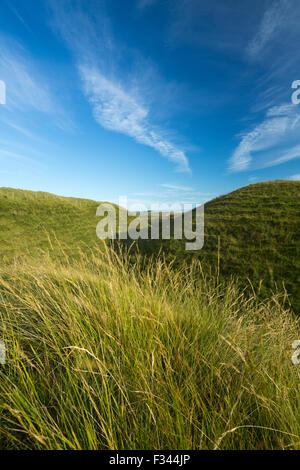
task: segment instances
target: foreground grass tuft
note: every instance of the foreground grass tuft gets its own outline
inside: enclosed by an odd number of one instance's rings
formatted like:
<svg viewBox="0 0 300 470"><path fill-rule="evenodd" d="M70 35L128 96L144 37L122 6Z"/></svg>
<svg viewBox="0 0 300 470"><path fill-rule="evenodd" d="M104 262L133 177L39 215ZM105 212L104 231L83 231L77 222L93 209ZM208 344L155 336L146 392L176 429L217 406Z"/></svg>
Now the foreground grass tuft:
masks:
<svg viewBox="0 0 300 470"><path fill-rule="evenodd" d="M0 270L0 338L7 342L8 364L0 367L0 449L300 449L300 400L299 387L300 367L291 364L292 342L300 337L299 321L285 308L285 299L278 294L262 304L254 295L239 290L234 283L218 284L216 280L206 278L197 260L190 267L175 268L161 260L142 268L107 248L106 253L93 251L82 255L80 260L70 262L67 257L55 262L48 258L38 265L21 263Z"/></svg>

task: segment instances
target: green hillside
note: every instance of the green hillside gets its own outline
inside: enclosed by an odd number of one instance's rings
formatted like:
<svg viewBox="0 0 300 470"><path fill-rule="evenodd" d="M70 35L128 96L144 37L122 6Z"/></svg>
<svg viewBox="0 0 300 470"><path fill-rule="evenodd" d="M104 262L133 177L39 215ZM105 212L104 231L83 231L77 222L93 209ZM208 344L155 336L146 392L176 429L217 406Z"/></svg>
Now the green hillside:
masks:
<svg viewBox="0 0 300 470"><path fill-rule="evenodd" d="M80 450L85 449L227 449L300 449L300 420L299 367L292 360L294 341L300 338L300 318L293 316L281 291L264 299L254 291L241 289L241 279L251 273L251 284L258 285L261 278L270 287L272 277L285 282L296 306L299 271L299 183L275 182L250 186L210 202L206 207L206 239L204 249L197 253L185 253L183 241L163 242L164 254L171 262L159 255L160 242L146 242L140 247L154 256L135 263L136 255L120 253L95 238L97 202L1 188L0 206L1 259L0 268L0 339L6 346L6 363L0 365L0 449ZM238 282L226 278L234 272L238 277ZM221 275L213 275L219 263Z"/></svg>
<svg viewBox="0 0 300 470"><path fill-rule="evenodd" d="M51 250L50 240L58 239L62 246L69 254L86 245L90 247L98 242L95 231L97 222L96 209L100 203L93 200L62 197L42 192L37 192L7 188L0 188L0 260L6 262L25 254L35 256L42 250Z"/></svg>
<svg viewBox="0 0 300 470"><path fill-rule="evenodd" d="M192 258L199 258L202 262L205 270L216 272L218 268L220 276L237 276L241 280L249 278L255 289L259 286L261 293L268 295L270 288L286 288L295 311L300 311L300 291L298 287L300 277L300 182L292 181L273 181L253 184L211 201L205 205L205 244L202 250L195 252L185 252L185 241L178 240L162 241L149 240L138 243L143 254L157 255L162 245L162 253L169 259L175 259L175 263L190 262ZM96 216L96 209L99 203L89 200L56 196L46 193L0 188L0 256L3 263L25 253L36 255L41 250L51 250L49 239L57 238L70 255L79 248L90 247L100 243L96 236L95 229L99 220Z"/></svg>
<svg viewBox="0 0 300 470"><path fill-rule="evenodd" d="M185 242L180 240L141 242L140 246L144 253L157 253L162 244L164 254L171 259L175 257L176 262L189 261L195 257L201 260L205 269L212 269L215 273L219 266L220 276L227 276L236 275L241 279L249 278L254 287L258 287L263 280L263 284L260 287L261 293L268 293L269 288L283 287L283 282L290 296L290 300L296 311L300 312L300 290L298 286L300 281L300 182L294 181L274 181L254 184L239 189L227 195L216 198L205 205L205 242L202 250L195 252L185 252Z"/></svg>

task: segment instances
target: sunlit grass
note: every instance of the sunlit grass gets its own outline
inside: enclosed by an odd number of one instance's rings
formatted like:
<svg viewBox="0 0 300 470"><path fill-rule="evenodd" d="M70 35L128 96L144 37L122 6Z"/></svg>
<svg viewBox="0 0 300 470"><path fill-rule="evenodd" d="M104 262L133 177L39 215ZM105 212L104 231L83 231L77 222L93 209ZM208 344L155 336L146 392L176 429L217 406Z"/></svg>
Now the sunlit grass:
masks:
<svg viewBox="0 0 300 470"><path fill-rule="evenodd" d="M285 298L278 294L262 304L254 293L240 291L233 282L218 284L216 279L203 275L199 261L177 269L162 260L143 265L129 263L126 255L120 256L107 247L106 252L94 250L77 257L77 261L62 257L55 262L46 254L41 262L25 260L2 268L0 272L0 338L6 342L8 361L7 366L0 366L0 449L300 449L300 398L299 387L300 367L291 364L292 342L300 337L299 321L286 309Z"/></svg>

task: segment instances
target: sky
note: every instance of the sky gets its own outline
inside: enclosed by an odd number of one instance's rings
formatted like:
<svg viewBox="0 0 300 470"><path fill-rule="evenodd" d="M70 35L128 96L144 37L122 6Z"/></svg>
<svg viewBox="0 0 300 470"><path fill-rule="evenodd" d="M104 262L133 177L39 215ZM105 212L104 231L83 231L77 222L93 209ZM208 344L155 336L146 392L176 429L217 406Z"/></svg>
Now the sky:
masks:
<svg viewBox="0 0 300 470"><path fill-rule="evenodd" d="M200 204L214 197L255 182L278 179L300 180L300 104L292 103L292 84L300 78L300 0L116 0L0 0L0 80L6 84L6 104L0 104L0 186L19 188L104 201L118 202L120 196L126 196L131 203L145 204L175 202Z"/></svg>

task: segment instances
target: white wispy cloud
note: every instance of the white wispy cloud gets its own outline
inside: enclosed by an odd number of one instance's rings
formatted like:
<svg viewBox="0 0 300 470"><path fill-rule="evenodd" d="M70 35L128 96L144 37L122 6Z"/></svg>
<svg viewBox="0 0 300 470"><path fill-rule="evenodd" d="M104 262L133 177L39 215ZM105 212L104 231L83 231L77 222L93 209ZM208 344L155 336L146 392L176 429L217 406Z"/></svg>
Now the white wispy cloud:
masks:
<svg viewBox="0 0 300 470"><path fill-rule="evenodd" d="M140 104L136 99L123 89L119 84L115 83L103 76L96 67L79 66L80 75L84 85L84 90L93 109L94 116L97 122L104 128L130 136L140 143L151 147L176 164L179 171L189 171L189 167L187 158L183 151L167 140L156 130L148 122L149 110Z"/></svg>
<svg viewBox="0 0 300 470"><path fill-rule="evenodd" d="M30 155L38 159L36 160L40 160L41 156L39 152L31 146L26 143L22 140L21 141L17 139L7 138L6 139L0 138L0 149L4 149L13 153L14 153L22 155ZM2 134L2 130L1 128L1 132Z"/></svg>
<svg viewBox="0 0 300 470"><path fill-rule="evenodd" d="M254 104L251 108L252 113L265 113L264 117L256 126L240 135L240 142L230 158L230 170L235 171L242 171L251 168L263 168L278 165L299 157L300 131L300 108L290 103L283 104L289 92L287 80L300 72L297 47L300 37L299 23L300 19L300 2L296 0L274 0L267 3L267 8L264 12L257 31L246 50L249 59L261 61L263 73L255 83L257 94Z"/></svg>
<svg viewBox="0 0 300 470"><path fill-rule="evenodd" d="M292 180L296 181L300 181L300 174L296 174L294 175L293 175L289 178Z"/></svg>
<svg viewBox="0 0 300 470"><path fill-rule="evenodd" d="M44 68L40 61L36 60L21 43L5 35L0 34L0 76L6 85L6 105L0 107L0 112L1 120L17 131L36 140L41 140L26 128L33 122L35 118L40 119L38 115L33 114L33 112L41 113L51 120L54 125L64 131L73 132L75 127L73 123L70 111L66 112L63 101L57 97L63 95L60 89L61 81L54 79L50 80L46 73ZM12 119L17 122L22 124L12 123ZM60 90L59 94L56 90Z"/></svg>
<svg viewBox="0 0 300 470"><path fill-rule="evenodd" d="M19 109L31 108L46 113L55 113L52 96L44 78L39 73L38 68L30 58L26 56L26 52L22 46L15 41L9 40L6 37L0 36L0 74L1 78L6 84L7 104L8 108Z"/></svg>
<svg viewBox="0 0 300 470"><path fill-rule="evenodd" d="M5 2L8 7L11 11L18 19L23 25L27 30L29 32L31 32L31 30L28 25L20 14L11 2L10 0L5 0Z"/></svg>
<svg viewBox="0 0 300 470"><path fill-rule="evenodd" d="M193 188L185 186L180 186L172 184L162 184L161 186L168 189L179 191L193 191Z"/></svg>
<svg viewBox="0 0 300 470"><path fill-rule="evenodd" d="M177 171L184 172L190 172L189 162L184 150L182 149L169 138L165 129L153 122L153 117L151 113L151 105L146 103L151 101L148 96L143 99L143 81L145 74L138 76L125 76L119 61L122 62L125 58L120 56L119 48L115 45L113 36L109 29L109 21L103 17L97 19L97 26L83 11L65 10L66 4L53 2L52 3L56 19L56 24L74 54L78 70L83 86L83 90L92 108L95 120L103 127L112 131L127 135L139 143L152 148L164 157L173 162L176 166ZM80 41L75 40L73 32L81 31ZM122 46L122 53L126 55L126 48ZM67 18L66 22L61 21L62 17Z"/></svg>
<svg viewBox="0 0 300 470"><path fill-rule="evenodd" d="M36 134L24 127L17 124L6 119L2 119L1 121L7 126L13 129L24 136L31 140L38 141L36 142L41 142L45 143L45 140L41 139L39 135Z"/></svg>
<svg viewBox="0 0 300 470"><path fill-rule="evenodd" d="M13 152L5 150L0 148L0 157L2 157L11 158L28 162L34 163L34 160L27 156Z"/></svg>
<svg viewBox="0 0 300 470"><path fill-rule="evenodd" d="M135 198L129 200L132 201L139 207L145 206L150 209L151 206L157 210L165 204L168 205L179 204L179 209L184 204L193 204L195 207L204 203L211 199L215 194L196 191L190 187L166 183L160 185L163 189L162 191L148 192L142 192L134 193ZM167 210L167 206L166 207L162 210Z"/></svg>
<svg viewBox="0 0 300 470"><path fill-rule="evenodd" d="M256 58L263 50L274 38L284 27L289 15L294 2L290 0L276 0L272 2L270 7L266 10L261 21L259 28L257 32L248 45L247 50L247 54L252 58Z"/></svg>
<svg viewBox="0 0 300 470"><path fill-rule="evenodd" d="M271 160L268 166L273 166L284 163L295 159L300 158L300 145L298 145L296 146L291 148L282 152L281 151L281 156L273 160Z"/></svg>
<svg viewBox="0 0 300 470"><path fill-rule="evenodd" d="M288 104L283 105L270 108L265 115L265 119L252 130L241 135L241 140L230 159L230 169L233 171L242 171L248 169L253 162L255 156L255 167L263 167L277 165L298 157L300 138L300 109L296 105Z"/></svg>

